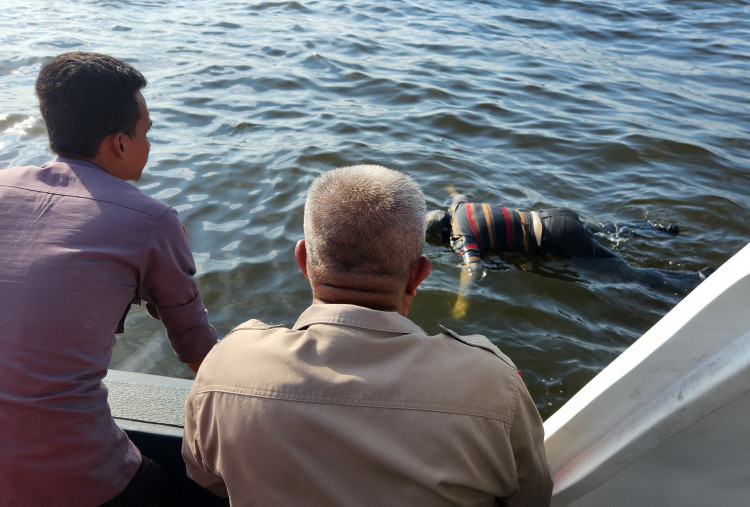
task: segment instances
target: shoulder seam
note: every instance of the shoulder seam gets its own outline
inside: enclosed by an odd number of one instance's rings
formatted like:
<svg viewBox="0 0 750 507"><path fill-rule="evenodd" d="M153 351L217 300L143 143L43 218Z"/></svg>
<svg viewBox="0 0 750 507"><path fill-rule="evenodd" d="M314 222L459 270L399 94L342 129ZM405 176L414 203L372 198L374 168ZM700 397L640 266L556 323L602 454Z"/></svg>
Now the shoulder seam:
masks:
<svg viewBox="0 0 750 507"><path fill-rule="evenodd" d="M504 357L505 355L490 342L493 348L488 347L468 340L454 331L440 324L438 324L445 334L466 345L484 350L492 354L515 371L519 371L518 370L514 363L508 358Z"/></svg>
<svg viewBox="0 0 750 507"><path fill-rule="evenodd" d="M450 404L432 403L421 403L403 400L366 399L342 396L332 396L322 393L294 393L276 389L246 388L217 384L197 386L194 390L195 396L216 395L231 395L273 400L333 405L340 405L354 407L420 411L462 415L473 417L480 417L499 421L506 424L512 424L515 408L514 406L508 415L494 410L486 410Z"/></svg>

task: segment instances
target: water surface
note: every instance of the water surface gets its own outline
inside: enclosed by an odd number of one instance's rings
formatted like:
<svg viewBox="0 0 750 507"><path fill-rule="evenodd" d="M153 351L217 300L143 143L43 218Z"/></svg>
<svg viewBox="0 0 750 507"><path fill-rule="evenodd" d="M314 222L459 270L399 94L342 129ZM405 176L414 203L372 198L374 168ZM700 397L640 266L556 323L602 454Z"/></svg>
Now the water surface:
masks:
<svg viewBox="0 0 750 507"><path fill-rule="evenodd" d="M448 205L448 184L476 199L523 209L564 206L577 210L605 244L632 266L685 272L721 264L750 239L750 91L750 4L746 1L545 1L507 2L458 0L408 1L211 1L207 0L75 1L4 0L0 13L0 167L43 163L51 158L32 87L41 64L62 51L100 51L128 60L146 75L150 84L144 91L154 121L151 158L138 188L178 208L196 257L199 286L213 322L223 335L249 317L290 326L310 301L309 289L292 256L294 244L301 236L306 186L322 171L348 164L376 163L411 173L424 189L430 209ZM658 287L614 275L608 269L552 257L532 258L510 253L488 259L486 277L472 289L466 318L450 318L461 267L447 246L425 245L434 268L415 301L412 318L428 332L437 334L439 322L461 333L485 333L514 359L545 418L685 296L680 284ZM132 312L113 355L113 368L190 378L191 373L174 358L160 325L139 310ZM676 237L637 227L647 221L680 224Z"/></svg>

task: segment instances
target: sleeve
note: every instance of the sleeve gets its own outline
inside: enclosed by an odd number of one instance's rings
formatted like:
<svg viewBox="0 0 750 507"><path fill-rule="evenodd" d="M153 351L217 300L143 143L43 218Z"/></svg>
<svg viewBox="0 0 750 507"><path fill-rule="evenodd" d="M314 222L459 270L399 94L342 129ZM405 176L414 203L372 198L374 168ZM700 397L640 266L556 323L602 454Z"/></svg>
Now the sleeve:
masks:
<svg viewBox="0 0 750 507"><path fill-rule="evenodd" d="M466 215L466 209L467 203L464 201L454 201L454 204L450 207L451 223L452 227L451 232L451 247L466 265L479 264L481 257L481 252L474 236L468 224L468 219Z"/></svg>
<svg viewBox="0 0 750 507"><path fill-rule="evenodd" d="M454 205L458 203L464 203L469 202L468 198L465 194L456 193L452 195L452 205Z"/></svg>
<svg viewBox="0 0 750 507"><path fill-rule="evenodd" d="M547 462L544 444L544 430L541 417L531 397L522 381L520 381L519 392L519 398L510 434L510 439L515 459L519 489L509 502L509 506L548 506L551 501L553 483L551 471Z"/></svg>
<svg viewBox="0 0 750 507"><path fill-rule="evenodd" d="M182 454L186 467L187 476L213 493L223 497L228 497L226 486L221 476L213 472L204 462L204 455L200 443L206 440L206 436L201 434L197 422L205 417L211 417L206 408L201 406L197 401L195 391L191 389L185 407L185 418L184 435L182 443Z"/></svg>
<svg viewBox="0 0 750 507"><path fill-rule="evenodd" d="M186 234L173 208L169 208L157 221L145 247L140 267L139 296L152 306L165 328L171 345L179 360L185 363L200 362L217 342L217 333L207 320L207 312L200 297L194 277L196 269Z"/></svg>

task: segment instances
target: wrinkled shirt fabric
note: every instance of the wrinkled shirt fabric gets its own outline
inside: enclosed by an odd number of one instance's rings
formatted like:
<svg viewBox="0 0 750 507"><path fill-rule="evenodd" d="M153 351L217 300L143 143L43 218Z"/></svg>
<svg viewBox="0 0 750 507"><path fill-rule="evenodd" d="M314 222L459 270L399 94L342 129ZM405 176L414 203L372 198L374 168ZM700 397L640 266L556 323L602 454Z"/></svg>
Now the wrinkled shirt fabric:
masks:
<svg viewBox="0 0 750 507"><path fill-rule="evenodd" d="M384 312L352 305L314 304L301 315L292 329L251 320L237 327L211 351L202 365L187 399L183 454L190 477L216 493L229 496L232 506L253 505L373 506L392 505L493 505L496 499L500 505L547 506L550 501L552 481L543 446L542 420L514 364L482 335L460 336L450 330L430 337L413 322L395 312Z"/></svg>
<svg viewBox="0 0 750 507"><path fill-rule="evenodd" d="M198 362L217 341L216 330L210 325L193 276L196 271L186 235L173 208L140 192L132 185L114 177L92 163L70 158L59 158L40 167L30 166L0 170L0 502L4 505L98 505L121 492L141 465L140 453L114 421L107 403L107 390L101 381L107 370L115 340L115 333L131 301L138 298L155 307L178 359L184 362Z"/></svg>

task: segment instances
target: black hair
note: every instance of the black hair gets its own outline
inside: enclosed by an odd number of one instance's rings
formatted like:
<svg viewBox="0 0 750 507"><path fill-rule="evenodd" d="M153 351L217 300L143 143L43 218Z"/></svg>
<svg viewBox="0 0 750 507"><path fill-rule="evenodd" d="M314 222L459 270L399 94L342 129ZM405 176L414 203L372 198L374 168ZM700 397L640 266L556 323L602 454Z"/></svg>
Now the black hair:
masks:
<svg viewBox="0 0 750 507"><path fill-rule="evenodd" d="M441 238L443 243L447 244L450 242L451 232L451 228L452 222L450 213L446 212L443 217L441 221L442 228L441 233Z"/></svg>
<svg viewBox="0 0 750 507"><path fill-rule="evenodd" d="M108 135L119 132L132 136L141 114L135 94L148 83L142 74L124 61L103 54L83 52L70 52L55 57L43 66L37 78L35 87L40 103L40 110L48 131L50 148L56 154L89 158L95 156L101 143Z"/></svg>
<svg viewBox="0 0 750 507"><path fill-rule="evenodd" d="M426 239L431 242L438 241L444 244L448 244L450 241L451 227L451 221L452 221L450 213L440 210L434 210L426 214Z"/></svg>

